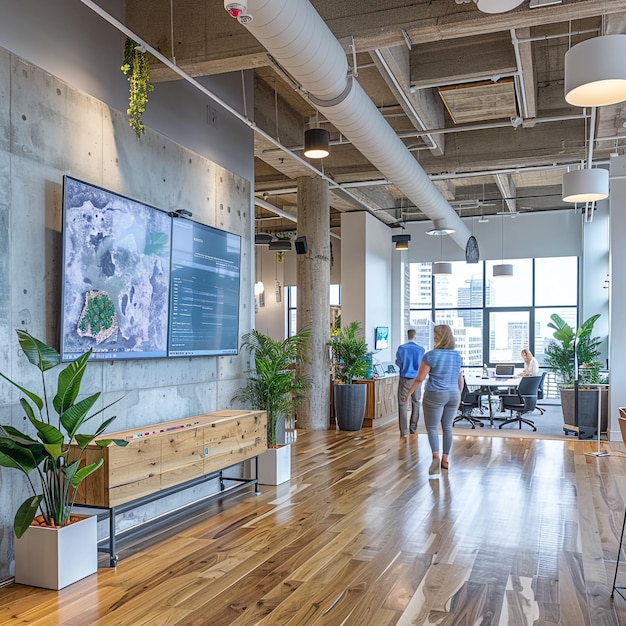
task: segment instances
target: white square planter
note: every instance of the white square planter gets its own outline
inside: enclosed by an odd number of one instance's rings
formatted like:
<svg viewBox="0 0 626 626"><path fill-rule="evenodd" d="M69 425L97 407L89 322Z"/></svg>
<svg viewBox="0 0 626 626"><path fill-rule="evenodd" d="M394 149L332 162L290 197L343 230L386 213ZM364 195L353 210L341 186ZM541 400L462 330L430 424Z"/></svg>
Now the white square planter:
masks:
<svg viewBox="0 0 626 626"><path fill-rule="evenodd" d="M20 539L15 538L15 583L58 590L96 572L98 568L97 541L97 516L89 516L79 521L59 529L33 526L27 529Z"/></svg>
<svg viewBox="0 0 626 626"><path fill-rule="evenodd" d="M269 448L264 452L258 456L258 475L259 483L269 485L278 485L290 480L291 474L291 446L287 444L274 448Z"/></svg>

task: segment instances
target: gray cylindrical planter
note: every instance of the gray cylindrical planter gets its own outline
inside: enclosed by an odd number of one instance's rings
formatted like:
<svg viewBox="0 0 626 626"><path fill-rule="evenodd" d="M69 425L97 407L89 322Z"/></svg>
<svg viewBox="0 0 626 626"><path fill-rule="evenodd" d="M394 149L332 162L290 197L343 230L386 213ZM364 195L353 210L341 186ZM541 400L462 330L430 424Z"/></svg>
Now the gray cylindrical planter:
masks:
<svg viewBox="0 0 626 626"><path fill-rule="evenodd" d="M334 386L334 404L335 416L339 429L349 431L361 430L365 413L367 385L361 384L336 384Z"/></svg>
<svg viewBox="0 0 626 626"><path fill-rule="evenodd" d="M580 388L578 392L578 422L576 423L575 417L574 388L561 388L560 392L561 396L561 401L565 430L569 424L579 429L579 438L584 439L593 438L597 438L598 408L598 392L597 388L588 389ZM608 423L608 388L603 386L602 391L601 422L601 433L607 432Z"/></svg>

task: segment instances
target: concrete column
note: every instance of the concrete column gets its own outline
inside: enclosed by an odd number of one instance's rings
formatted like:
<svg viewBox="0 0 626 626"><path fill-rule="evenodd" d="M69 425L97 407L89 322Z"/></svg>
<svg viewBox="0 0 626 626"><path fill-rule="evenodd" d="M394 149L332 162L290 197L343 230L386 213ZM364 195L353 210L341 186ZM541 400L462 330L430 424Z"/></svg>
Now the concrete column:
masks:
<svg viewBox="0 0 626 626"><path fill-rule="evenodd" d="M298 236L306 236L308 251L304 254L297 254L297 308L298 330L309 327L312 331L307 360L302 369L302 374L311 380L311 390L297 410L297 427L322 431L329 427L330 387L330 365L327 345L330 335L330 305L329 298L330 276L330 218L328 194L328 183L320 178L300 177L298 181Z"/></svg>

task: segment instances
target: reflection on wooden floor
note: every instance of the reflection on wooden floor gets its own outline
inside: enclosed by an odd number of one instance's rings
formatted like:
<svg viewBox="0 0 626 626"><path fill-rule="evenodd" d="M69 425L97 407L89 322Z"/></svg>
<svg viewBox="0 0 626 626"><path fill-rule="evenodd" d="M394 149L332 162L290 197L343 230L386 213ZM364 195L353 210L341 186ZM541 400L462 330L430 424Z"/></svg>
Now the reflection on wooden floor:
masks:
<svg viewBox="0 0 626 626"><path fill-rule="evenodd" d="M583 455L596 449L596 442L565 441L456 435L449 473L429 481L430 448L424 434L401 439L394 424L380 429L355 432L300 432L293 448L293 481L278 487L262 487L262 495L240 494L175 525L174 530L122 548L117 569L100 569L98 574L57 593L12 584L0 589L0 624L63 625L286 625L498 625L626 625L626 600L610 598L616 557L626 498L626 456L595 457ZM626 562L617 583L626 585Z"/></svg>

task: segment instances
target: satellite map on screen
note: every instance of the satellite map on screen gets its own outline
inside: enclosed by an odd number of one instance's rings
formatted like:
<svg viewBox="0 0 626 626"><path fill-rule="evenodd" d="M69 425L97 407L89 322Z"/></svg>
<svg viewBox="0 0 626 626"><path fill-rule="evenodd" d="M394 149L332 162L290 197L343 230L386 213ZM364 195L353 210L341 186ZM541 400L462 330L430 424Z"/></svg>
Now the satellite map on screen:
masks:
<svg viewBox="0 0 626 626"><path fill-rule="evenodd" d="M74 358L92 347L95 359L116 359L167 356L168 306L169 296L171 219L167 213L66 176L64 190L64 211L63 234L64 243L63 310L61 349L64 360Z"/></svg>

